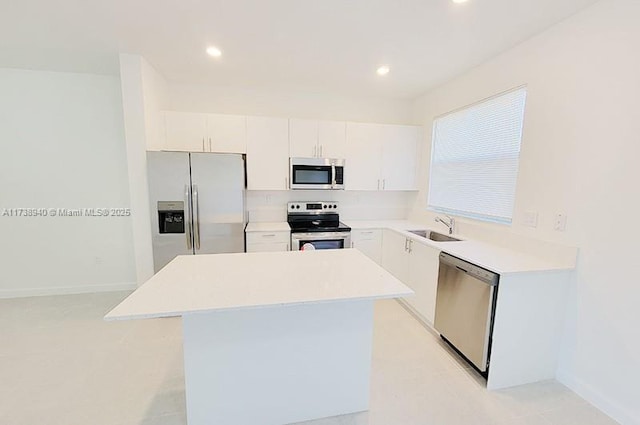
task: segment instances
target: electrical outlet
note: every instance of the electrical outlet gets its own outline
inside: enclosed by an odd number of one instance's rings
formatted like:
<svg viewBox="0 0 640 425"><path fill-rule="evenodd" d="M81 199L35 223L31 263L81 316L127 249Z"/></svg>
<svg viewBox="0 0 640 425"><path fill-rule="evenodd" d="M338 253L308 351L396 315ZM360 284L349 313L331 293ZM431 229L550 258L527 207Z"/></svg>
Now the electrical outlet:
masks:
<svg viewBox="0 0 640 425"><path fill-rule="evenodd" d="M532 227L533 228L537 227L538 221L538 212L536 211L525 211L524 216L523 224L528 227Z"/></svg>
<svg viewBox="0 0 640 425"><path fill-rule="evenodd" d="M555 218L554 225L554 230L559 231L565 231L566 227L567 218L566 214L562 213L558 213Z"/></svg>

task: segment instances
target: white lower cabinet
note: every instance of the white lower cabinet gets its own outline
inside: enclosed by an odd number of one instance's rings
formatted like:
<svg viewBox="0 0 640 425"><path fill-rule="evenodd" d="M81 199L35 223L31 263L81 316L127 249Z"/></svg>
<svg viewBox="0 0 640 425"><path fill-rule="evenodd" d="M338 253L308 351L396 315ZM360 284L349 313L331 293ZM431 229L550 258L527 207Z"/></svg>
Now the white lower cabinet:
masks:
<svg viewBox="0 0 640 425"><path fill-rule="evenodd" d="M407 302L415 309L417 313L431 325L433 324L435 313L435 306L438 274L439 270L439 257L440 251L429 246L410 240L409 247L409 277L407 283L416 293L412 298L407 298Z"/></svg>
<svg viewBox="0 0 640 425"><path fill-rule="evenodd" d="M351 230L351 247L359 250L380 265L382 257L382 231L379 229L363 229L359 230Z"/></svg>
<svg viewBox="0 0 640 425"><path fill-rule="evenodd" d="M246 252L267 252L290 251L290 232L252 232L246 234Z"/></svg>
<svg viewBox="0 0 640 425"><path fill-rule="evenodd" d="M392 230L385 229L383 232L383 236L382 259L381 265L389 272L404 283L408 285L409 271L409 256L407 250L409 239L402 235Z"/></svg>
<svg viewBox="0 0 640 425"><path fill-rule="evenodd" d="M416 293L403 300L431 326L434 320L439 261L439 250L415 241L392 230L385 229L383 233L382 261L381 265L388 271L412 289Z"/></svg>

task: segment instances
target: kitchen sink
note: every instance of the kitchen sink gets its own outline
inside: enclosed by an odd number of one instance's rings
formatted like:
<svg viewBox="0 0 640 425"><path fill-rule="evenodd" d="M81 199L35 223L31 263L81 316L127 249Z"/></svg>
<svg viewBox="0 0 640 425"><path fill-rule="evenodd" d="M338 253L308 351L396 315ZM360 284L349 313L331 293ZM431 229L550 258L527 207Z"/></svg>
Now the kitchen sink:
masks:
<svg viewBox="0 0 640 425"><path fill-rule="evenodd" d="M450 236L429 230L409 230L407 231L416 235L433 241L440 242L460 241L460 239Z"/></svg>

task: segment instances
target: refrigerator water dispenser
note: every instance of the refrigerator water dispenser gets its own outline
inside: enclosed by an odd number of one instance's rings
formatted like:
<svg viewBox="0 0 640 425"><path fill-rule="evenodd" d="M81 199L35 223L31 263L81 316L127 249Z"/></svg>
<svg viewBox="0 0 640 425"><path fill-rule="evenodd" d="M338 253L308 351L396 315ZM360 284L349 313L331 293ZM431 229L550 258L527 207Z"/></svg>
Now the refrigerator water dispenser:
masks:
<svg viewBox="0 0 640 425"><path fill-rule="evenodd" d="M157 206L158 212L159 234L185 234L185 223L184 201L158 201Z"/></svg>

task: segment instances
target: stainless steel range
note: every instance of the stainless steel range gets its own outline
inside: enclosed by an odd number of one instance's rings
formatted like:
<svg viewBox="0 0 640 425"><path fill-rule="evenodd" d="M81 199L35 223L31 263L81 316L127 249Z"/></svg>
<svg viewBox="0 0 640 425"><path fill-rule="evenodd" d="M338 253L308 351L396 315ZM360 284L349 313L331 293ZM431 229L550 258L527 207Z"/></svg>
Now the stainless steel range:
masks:
<svg viewBox="0 0 640 425"><path fill-rule="evenodd" d="M339 202L294 202L287 204L288 215L287 220L291 228L291 250L324 249L341 249L346 247L350 247L351 240L350 236L351 228L347 226L339 221Z"/></svg>

